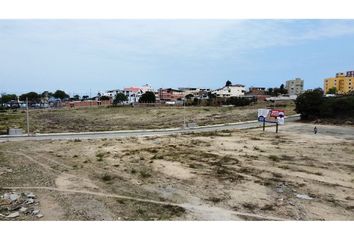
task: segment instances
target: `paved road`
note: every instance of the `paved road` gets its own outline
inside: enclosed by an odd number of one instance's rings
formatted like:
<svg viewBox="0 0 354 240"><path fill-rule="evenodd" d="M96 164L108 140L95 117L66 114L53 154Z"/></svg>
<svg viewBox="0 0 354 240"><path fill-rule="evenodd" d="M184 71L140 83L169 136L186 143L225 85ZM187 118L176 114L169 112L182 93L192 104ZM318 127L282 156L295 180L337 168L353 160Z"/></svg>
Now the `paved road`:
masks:
<svg viewBox="0 0 354 240"><path fill-rule="evenodd" d="M92 132L68 133L37 134L30 136L23 135L19 136L12 136L4 135L0 136L0 142L9 141L39 140L62 140L85 139L114 138L121 137L146 136L154 136L171 135L181 133L199 132L216 131L238 129L247 129L252 128L261 127L261 123L254 121L249 121L245 122L223 124L203 126L192 128L177 128L163 129L141 130L134 130L114 131ZM300 119L299 115L292 115L287 118L285 122L292 122Z"/></svg>

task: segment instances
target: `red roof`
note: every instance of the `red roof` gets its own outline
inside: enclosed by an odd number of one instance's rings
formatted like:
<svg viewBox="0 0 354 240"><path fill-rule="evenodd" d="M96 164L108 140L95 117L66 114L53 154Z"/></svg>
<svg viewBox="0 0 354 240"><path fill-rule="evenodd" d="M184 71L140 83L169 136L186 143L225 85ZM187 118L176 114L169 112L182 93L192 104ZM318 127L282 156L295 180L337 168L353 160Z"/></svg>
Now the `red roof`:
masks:
<svg viewBox="0 0 354 240"><path fill-rule="evenodd" d="M141 91L141 88L137 87L130 87L128 88L124 88L124 91L137 92Z"/></svg>

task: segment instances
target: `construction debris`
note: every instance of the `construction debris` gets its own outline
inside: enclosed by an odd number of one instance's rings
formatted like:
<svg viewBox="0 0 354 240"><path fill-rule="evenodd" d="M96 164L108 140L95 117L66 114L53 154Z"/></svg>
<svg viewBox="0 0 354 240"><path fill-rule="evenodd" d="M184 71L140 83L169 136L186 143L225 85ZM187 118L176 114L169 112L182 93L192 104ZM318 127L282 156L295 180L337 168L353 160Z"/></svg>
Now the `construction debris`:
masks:
<svg viewBox="0 0 354 240"><path fill-rule="evenodd" d="M7 192L0 196L0 218L7 218L12 219L16 218L27 219L32 217L30 216L34 216L37 218L42 218L43 214L40 213L40 209L38 209L39 202L36 198L38 197L31 192L27 193L11 192Z"/></svg>
<svg viewBox="0 0 354 240"><path fill-rule="evenodd" d="M305 194L296 194L296 197L300 199L308 200L312 200L313 198Z"/></svg>

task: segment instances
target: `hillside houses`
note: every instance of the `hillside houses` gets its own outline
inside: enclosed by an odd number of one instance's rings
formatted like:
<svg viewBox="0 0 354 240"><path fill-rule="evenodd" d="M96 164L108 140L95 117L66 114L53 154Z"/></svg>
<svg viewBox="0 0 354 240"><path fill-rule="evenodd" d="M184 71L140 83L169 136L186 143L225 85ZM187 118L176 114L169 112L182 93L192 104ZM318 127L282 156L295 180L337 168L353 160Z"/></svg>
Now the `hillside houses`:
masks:
<svg viewBox="0 0 354 240"><path fill-rule="evenodd" d="M224 97L222 98L237 97L244 96L246 91L245 88L245 86L240 84L234 84L236 85L231 85L225 86L221 88L217 89L211 92L217 97Z"/></svg>

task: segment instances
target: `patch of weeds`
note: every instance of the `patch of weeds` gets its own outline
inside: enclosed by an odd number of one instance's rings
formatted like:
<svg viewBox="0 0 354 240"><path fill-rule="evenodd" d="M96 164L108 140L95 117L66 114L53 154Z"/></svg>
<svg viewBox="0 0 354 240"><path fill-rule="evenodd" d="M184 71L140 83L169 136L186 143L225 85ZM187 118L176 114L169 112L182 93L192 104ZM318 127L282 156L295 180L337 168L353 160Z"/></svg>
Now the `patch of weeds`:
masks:
<svg viewBox="0 0 354 240"><path fill-rule="evenodd" d="M108 181L114 180L112 179L114 178L110 175L106 173L102 176L102 180L107 182Z"/></svg>
<svg viewBox="0 0 354 240"><path fill-rule="evenodd" d="M82 140L78 139L74 139L74 142L82 142Z"/></svg>
<svg viewBox="0 0 354 240"><path fill-rule="evenodd" d="M104 153L97 153L96 155L97 161L103 161Z"/></svg>
<svg viewBox="0 0 354 240"><path fill-rule="evenodd" d="M269 159L273 161L278 162L279 161L279 157L275 155L272 155L268 156Z"/></svg>
<svg viewBox="0 0 354 240"><path fill-rule="evenodd" d="M137 172L135 169L131 169L131 173L134 174Z"/></svg>
<svg viewBox="0 0 354 240"><path fill-rule="evenodd" d="M73 158L77 158L79 156L77 155L73 155Z"/></svg>
<svg viewBox="0 0 354 240"><path fill-rule="evenodd" d="M260 149L259 147L255 146L252 148L257 151L261 150Z"/></svg>
<svg viewBox="0 0 354 240"><path fill-rule="evenodd" d="M196 165L192 163L188 165L190 166L188 167L192 168L196 168Z"/></svg>
<svg viewBox="0 0 354 240"><path fill-rule="evenodd" d="M284 155L285 154L281 155L281 159L284 160L293 160L294 158L294 156Z"/></svg>
<svg viewBox="0 0 354 240"><path fill-rule="evenodd" d="M257 137L252 137L249 139L254 140L261 140L261 138Z"/></svg>
<svg viewBox="0 0 354 240"><path fill-rule="evenodd" d="M250 203L246 202L248 203L243 203L242 205L243 207L252 211L256 209L257 207L258 209L258 205L256 204Z"/></svg>
<svg viewBox="0 0 354 240"><path fill-rule="evenodd" d="M270 204L267 204L265 205L259 209L267 211L271 211L275 210L274 205Z"/></svg>
<svg viewBox="0 0 354 240"><path fill-rule="evenodd" d="M291 168L290 167L286 165L282 165L278 166L278 168L285 169L287 170Z"/></svg>
<svg viewBox="0 0 354 240"><path fill-rule="evenodd" d="M140 156L140 160L145 160L144 156Z"/></svg>
<svg viewBox="0 0 354 240"><path fill-rule="evenodd" d="M140 176L144 178L148 178L151 177L151 173L149 172L147 171L149 170L141 170L140 172Z"/></svg>
<svg viewBox="0 0 354 240"><path fill-rule="evenodd" d="M139 215L143 215L146 211L143 209L138 208L137 211L137 212Z"/></svg>
<svg viewBox="0 0 354 240"><path fill-rule="evenodd" d="M214 203L218 203L222 201L224 199L221 198L215 197L211 197L205 200L210 201Z"/></svg>
<svg viewBox="0 0 354 240"><path fill-rule="evenodd" d="M274 172L272 172L272 175L276 178L282 178L282 175L278 173Z"/></svg>

